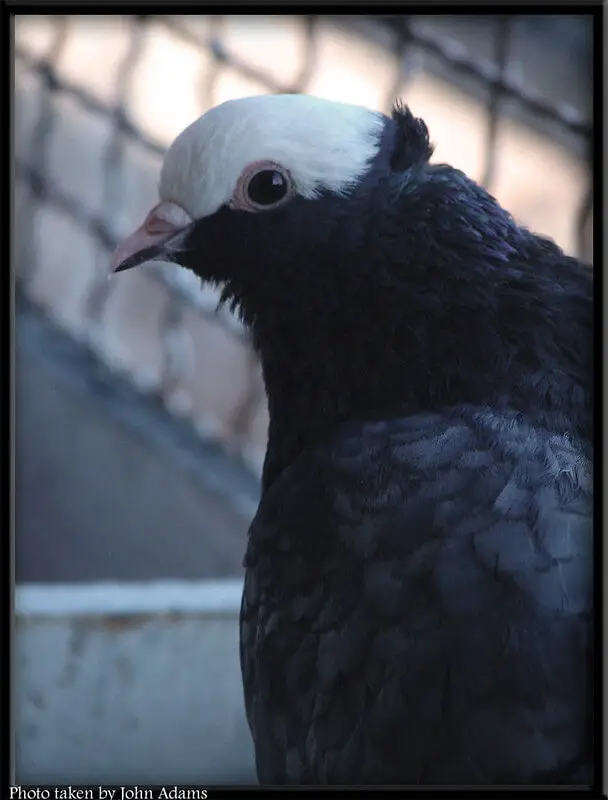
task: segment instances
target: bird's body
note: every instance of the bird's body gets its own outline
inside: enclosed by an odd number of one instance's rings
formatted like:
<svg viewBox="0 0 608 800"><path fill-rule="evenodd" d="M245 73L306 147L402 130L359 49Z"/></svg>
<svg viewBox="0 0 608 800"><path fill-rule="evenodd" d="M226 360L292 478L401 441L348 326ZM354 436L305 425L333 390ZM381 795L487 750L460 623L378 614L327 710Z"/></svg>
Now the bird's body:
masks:
<svg viewBox="0 0 608 800"><path fill-rule="evenodd" d="M592 690L584 672L592 636L589 579L592 552L590 463L571 439L529 424L523 415L467 406L446 410L344 425L325 443L298 458L265 493L249 536L241 627L241 651L248 716L256 745L261 783L406 784L500 784L585 781Z"/></svg>
<svg viewBox="0 0 608 800"><path fill-rule="evenodd" d="M162 168L159 208L115 259L122 269L152 258L175 261L218 285L250 330L262 364L269 402L270 426L260 506L249 533L241 624L241 657L246 705L261 783L424 784L588 783L593 779L592 736L592 284L590 271L551 242L522 229L484 190L452 167L431 164L427 130L403 107L390 117L309 98L275 96L236 101L212 110L177 138Z"/></svg>

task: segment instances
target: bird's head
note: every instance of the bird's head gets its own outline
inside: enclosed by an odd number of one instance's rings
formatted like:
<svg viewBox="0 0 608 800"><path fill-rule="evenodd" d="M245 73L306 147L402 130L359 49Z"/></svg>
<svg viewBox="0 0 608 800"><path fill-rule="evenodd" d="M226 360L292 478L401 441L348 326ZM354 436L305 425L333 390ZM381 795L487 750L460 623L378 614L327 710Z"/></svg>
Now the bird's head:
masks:
<svg viewBox="0 0 608 800"><path fill-rule="evenodd" d="M286 312L291 296L304 308L306 285L323 292L332 283L331 264L339 272L348 259L353 273L357 247L364 235L366 203L376 183L387 177L396 129L384 115L359 107L336 103L304 95L270 95L227 102L210 110L177 136L166 155L160 176L159 204L152 209L141 227L116 250L112 264L117 272L151 260L174 262L193 271L203 279L219 285L248 321L276 301L275 313ZM425 127L409 116L411 144L419 149L411 157L428 158L429 150Z"/></svg>
<svg viewBox="0 0 608 800"><path fill-rule="evenodd" d="M400 105L389 115L303 95L269 95L225 102L207 112L179 135L166 154L161 173L158 202L141 227L114 252L113 269L120 272L151 260L174 262L222 288L222 295L242 316L261 355L270 406L271 427L296 450L307 438L302 427L320 431L337 420L378 408L410 402L426 407L459 402L496 402L510 395L551 393L537 373L554 363L556 376L568 372L563 353L575 356L576 334L564 342L559 309L567 283L581 297L587 290L559 248L519 227L488 193L455 168L428 163L432 152L426 125Z"/></svg>

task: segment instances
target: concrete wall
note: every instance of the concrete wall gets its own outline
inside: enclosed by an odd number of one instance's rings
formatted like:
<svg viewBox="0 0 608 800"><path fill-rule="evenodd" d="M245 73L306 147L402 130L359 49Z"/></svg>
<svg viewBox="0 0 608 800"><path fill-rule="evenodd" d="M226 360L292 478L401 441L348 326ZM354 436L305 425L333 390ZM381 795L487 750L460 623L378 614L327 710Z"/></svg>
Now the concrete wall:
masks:
<svg viewBox="0 0 608 800"><path fill-rule="evenodd" d="M228 581L25 585L17 588L15 600L14 715L16 734L16 783L173 784L256 783L253 752L243 704L238 647L238 615L242 585L237 579Z"/></svg>

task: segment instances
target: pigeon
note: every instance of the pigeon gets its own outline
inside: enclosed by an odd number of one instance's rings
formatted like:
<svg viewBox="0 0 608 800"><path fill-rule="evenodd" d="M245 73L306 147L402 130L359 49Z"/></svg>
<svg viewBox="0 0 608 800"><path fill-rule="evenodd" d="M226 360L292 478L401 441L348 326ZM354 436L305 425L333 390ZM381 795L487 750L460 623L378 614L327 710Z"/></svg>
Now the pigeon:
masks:
<svg viewBox="0 0 608 800"><path fill-rule="evenodd" d="M268 401L269 425L259 507L248 532L240 626L240 654L246 711L255 749L257 776L263 785L590 785L595 781L593 719L593 283L591 267L564 253L555 243L522 227L485 189L451 165L433 162L428 127L401 101L387 114L306 95L267 95L228 101L209 110L177 137L166 154L160 174L159 200L140 228L117 247L110 264L115 273L157 260L185 268L220 290L221 300L239 315L260 358Z"/></svg>

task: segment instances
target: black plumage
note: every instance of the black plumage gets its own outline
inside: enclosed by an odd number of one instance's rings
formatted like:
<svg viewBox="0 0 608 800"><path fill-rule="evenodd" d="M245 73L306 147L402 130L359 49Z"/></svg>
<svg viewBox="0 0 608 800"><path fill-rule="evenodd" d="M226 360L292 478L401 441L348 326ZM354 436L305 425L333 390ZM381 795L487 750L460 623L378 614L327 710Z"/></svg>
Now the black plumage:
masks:
<svg viewBox="0 0 608 800"><path fill-rule="evenodd" d="M249 718L257 748L259 776L262 783L495 784L583 782L590 779L591 686L589 682L592 547L590 466L572 439L529 424L521 413L455 405L449 410L343 425L326 441L296 459L266 491L250 533L241 626L241 654Z"/></svg>
<svg viewBox="0 0 608 800"><path fill-rule="evenodd" d="M313 199L297 196L270 212L253 214L226 205L189 227L176 261L220 286L250 329L262 362L269 403L270 424L261 503L249 533L241 624L241 655L246 705L261 783L521 784L590 782L593 777L592 748L592 282L591 271L551 242L522 228L488 193L456 169L432 163L427 127L402 106L385 120L378 152L369 170L347 194L321 192Z"/></svg>

